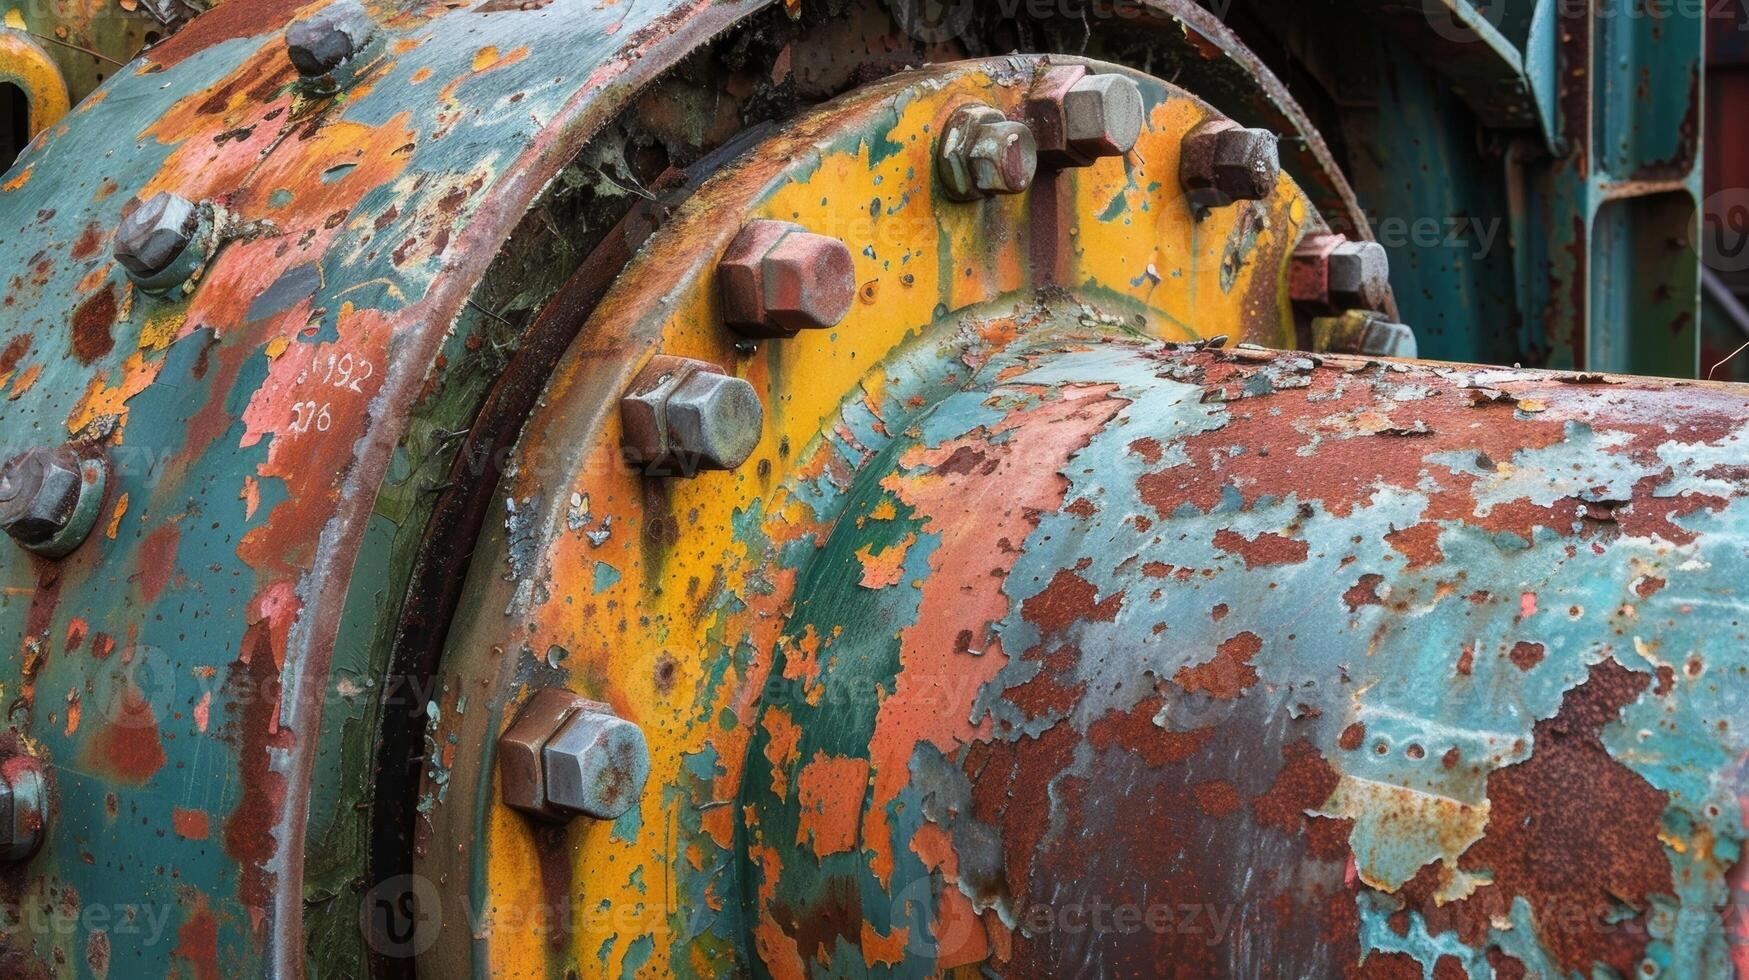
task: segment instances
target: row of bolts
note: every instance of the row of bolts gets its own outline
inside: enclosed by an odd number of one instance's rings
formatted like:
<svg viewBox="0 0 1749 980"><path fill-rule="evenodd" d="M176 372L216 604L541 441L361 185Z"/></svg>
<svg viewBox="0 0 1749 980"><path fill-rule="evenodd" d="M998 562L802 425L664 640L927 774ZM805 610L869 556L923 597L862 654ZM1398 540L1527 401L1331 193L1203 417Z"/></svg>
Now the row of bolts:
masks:
<svg viewBox="0 0 1749 980"><path fill-rule="evenodd" d="M936 168L943 196L961 203L1024 193L1042 168L1063 170L1130 153L1144 126L1143 94L1134 80L1122 74L1094 74L1081 64L1048 66L1031 87L1020 121L984 103L962 106L950 117L936 144ZM753 385L708 362L659 356L621 398L625 456L654 475L735 469L751 457L763 430L763 407ZM716 268L724 324L746 339L780 339L836 326L848 315L858 291L851 248L843 241L785 222L760 219L745 225ZM580 814L611 820L635 803L649 771L643 733L602 705L580 701L568 711L536 711L532 704L522 715L545 719L516 744L539 745L540 764L518 770L519 790L506 790L507 803L539 817L561 819ZM0 467L0 526L22 546L48 557L61 557L76 548L94 526L108 475L103 459L64 445L27 450ZM116 231L113 257L142 291L159 296L188 283L216 245L212 206L163 191L131 204ZM1191 129L1181 144L1180 185L1196 214L1270 196L1280 173L1277 136L1215 117ZM1316 314L1384 310L1389 295L1388 266L1382 246L1329 234L1312 234L1297 246L1289 289L1296 306ZM311 91L330 95L354 81L383 48L382 32L356 0L341 0L287 27L288 56ZM15 779L0 778L0 856L33 851L42 827L41 792Z"/></svg>

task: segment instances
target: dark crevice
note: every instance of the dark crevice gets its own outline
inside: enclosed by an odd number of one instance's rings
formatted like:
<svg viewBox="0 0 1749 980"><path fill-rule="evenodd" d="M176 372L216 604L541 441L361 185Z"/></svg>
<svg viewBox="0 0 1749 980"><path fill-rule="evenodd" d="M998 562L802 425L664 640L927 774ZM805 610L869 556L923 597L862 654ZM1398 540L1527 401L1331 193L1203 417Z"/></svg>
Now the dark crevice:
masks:
<svg viewBox="0 0 1749 980"><path fill-rule="evenodd" d="M28 141L29 125L29 103L23 90L14 84L0 82L0 172L8 169L23 150Z"/></svg>

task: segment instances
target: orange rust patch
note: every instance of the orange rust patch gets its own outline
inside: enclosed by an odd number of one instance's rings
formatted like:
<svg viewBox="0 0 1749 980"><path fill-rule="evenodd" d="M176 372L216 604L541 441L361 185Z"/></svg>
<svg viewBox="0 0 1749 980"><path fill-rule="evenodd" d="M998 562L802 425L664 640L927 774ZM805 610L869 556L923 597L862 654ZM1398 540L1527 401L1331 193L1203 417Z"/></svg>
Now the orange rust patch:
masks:
<svg viewBox="0 0 1749 980"><path fill-rule="evenodd" d="M1087 741L1102 753L1118 746L1127 747L1138 754L1150 768L1183 762L1202 750L1215 732L1209 728L1178 732L1163 730L1152 722L1165 702L1161 697L1146 698L1129 711L1109 713L1092 723L1088 728Z"/></svg>
<svg viewBox="0 0 1749 980"><path fill-rule="evenodd" d="M1201 692L1223 700L1236 699L1259 679L1251 660L1262 648L1262 638L1247 630L1220 643L1215 657L1207 663L1180 668L1173 680L1188 692Z"/></svg>
<svg viewBox="0 0 1749 980"><path fill-rule="evenodd" d="M32 342L31 336L27 334L21 334L11 339L4 348L0 348L0 387L3 387L6 381L29 350Z"/></svg>
<svg viewBox="0 0 1749 980"><path fill-rule="evenodd" d="M112 508L111 517L104 532L107 539L115 540L118 532L120 523L127 512L130 501L130 495L126 492L121 492Z"/></svg>
<svg viewBox="0 0 1749 980"><path fill-rule="evenodd" d="M1508 655L1511 662L1522 671L1529 671L1543 660L1545 653L1545 648L1543 644L1529 641L1518 641L1511 649Z"/></svg>
<svg viewBox="0 0 1749 980"><path fill-rule="evenodd" d="M1271 532L1264 532L1254 539L1247 539L1237 532L1223 528L1215 533L1213 540L1214 547L1226 552L1240 555L1248 568L1288 565L1305 561L1310 551L1307 541L1291 538Z"/></svg>
<svg viewBox="0 0 1749 980"><path fill-rule="evenodd" d="M909 928L896 925L891 933L882 936L865 918L861 926L859 948L868 966L880 965L895 966L902 962L909 939Z"/></svg>
<svg viewBox="0 0 1749 980"><path fill-rule="evenodd" d="M1258 824L1295 835L1303 831L1307 823L1306 811L1323 807L1340 782L1339 775L1310 742L1302 739L1284 746L1285 763L1271 787L1252 801Z"/></svg>
<svg viewBox="0 0 1749 980"><path fill-rule="evenodd" d="M1611 660L1591 666L1587 681L1566 693L1556 717L1536 723L1531 758L1489 773L1486 792L1492 806L1484 837L1459 857L1461 869L1484 869L1494 879L1453 911L1458 917L1487 921L1483 913L1524 897L1538 923L1550 923L1536 937L1564 972L1587 972L1599 961L1623 976L1634 975L1647 946L1652 894L1672 894L1672 871L1659 833L1667 796L1609 754L1601 740L1601 731L1646 689L1651 679Z"/></svg>
<svg viewBox="0 0 1749 980"><path fill-rule="evenodd" d="M1214 780L1198 784L1194 789L1194 794L1198 804L1208 816L1218 819L1223 818L1238 810L1243 803L1235 787L1227 780Z"/></svg>
<svg viewBox="0 0 1749 980"><path fill-rule="evenodd" d="M126 689L112 698L108 708L111 718L86 744L84 754L87 764L128 783L143 784L162 768L166 761L153 706L130 680Z"/></svg>
<svg viewBox="0 0 1749 980"><path fill-rule="evenodd" d="M1351 611L1356 611L1363 605L1382 605L1383 601L1377 591L1379 586L1384 580L1383 576L1375 573L1368 573L1361 576L1359 580L1343 594L1343 601Z"/></svg>
<svg viewBox="0 0 1749 980"><path fill-rule="evenodd" d="M172 522L150 532L140 544L138 570L132 578L139 588L142 600L146 603L154 602L171 579L176 567L176 553L180 543L180 528Z"/></svg>
<svg viewBox="0 0 1749 980"><path fill-rule="evenodd" d="M1122 593L1115 594L1097 602L1097 589L1089 582L1069 570L1059 570L1045 588L1022 603L1022 617L1040 628L1041 633L1048 635L1059 633L1078 622L1113 621L1122 604Z"/></svg>
<svg viewBox="0 0 1749 980"><path fill-rule="evenodd" d="M8 395L8 400L16 400L30 390L41 375L43 367L40 363L29 366L18 374Z"/></svg>
<svg viewBox="0 0 1749 980"><path fill-rule="evenodd" d="M113 284L106 284L102 290L82 301L73 314L70 342L72 355L81 363L88 365L110 353L114 346L113 330L118 306Z"/></svg>
<svg viewBox="0 0 1749 980"><path fill-rule="evenodd" d="M794 722L788 710L780 706L774 706L765 712L761 723L770 737L763 752L771 765L771 790L774 796L781 800L788 797L787 773L799 760L799 742L801 730Z"/></svg>
<svg viewBox="0 0 1749 980"><path fill-rule="evenodd" d="M904 539L888 547L877 555L872 552L873 545L866 545L857 551L856 556L864 572L858 584L866 588L875 589L885 588L899 583L903 576L903 563L910 547L916 540L915 534L908 534Z"/></svg>
<svg viewBox="0 0 1749 980"><path fill-rule="evenodd" d="M97 255L103 240L103 230L97 222L93 221L88 223L75 242L69 254L71 258L81 261L87 260Z"/></svg>
<svg viewBox="0 0 1749 980"><path fill-rule="evenodd" d="M220 973L217 961L217 925L204 896L199 896L194 910L178 929L178 944L172 952L173 956L189 962L195 980L218 980Z"/></svg>
<svg viewBox="0 0 1749 980"><path fill-rule="evenodd" d="M797 834L797 845L809 845L818 857L847 852L855 848L859 835L859 820L868 783L869 760L843 757L829 757L820 751L797 775L797 797L801 808Z"/></svg>
<svg viewBox="0 0 1749 980"><path fill-rule="evenodd" d="M1445 556L1439 546L1440 526L1431 522L1424 522L1404 529L1393 531L1385 535L1385 540L1407 559L1406 569L1411 570L1434 566L1445 560Z"/></svg>
<svg viewBox="0 0 1749 980"><path fill-rule="evenodd" d="M181 837L196 840L206 840L209 834L210 821L207 811L177 807L172 811L172 825L175 832Z"/></svg>

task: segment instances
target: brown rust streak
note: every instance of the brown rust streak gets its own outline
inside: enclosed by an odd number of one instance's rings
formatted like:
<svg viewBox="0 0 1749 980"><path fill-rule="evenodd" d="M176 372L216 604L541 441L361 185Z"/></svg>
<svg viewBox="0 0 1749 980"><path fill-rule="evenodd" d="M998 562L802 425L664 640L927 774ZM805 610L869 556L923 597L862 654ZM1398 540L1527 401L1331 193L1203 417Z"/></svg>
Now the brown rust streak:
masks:
<svg viewBox="0 0 1749 980"><path fill-rule="evenodd" d="M1491 918L1505 914L1516 897L1528 901L1537 925L1538 940L1564 972L1590 973L1595 960L1623 976L1634 975L1649 940L1650 895L1673 893L1672 869L1659 835L1667 795L1611 756L1601 740L1602 729L1648 688L1652 679L1609 660L1591 667L1587 681L1567 693L1556 716L1535 724L1533 754L1526 761L1491 772L1486 783L1491 810L1484 837L1460 855L1459 868L1487 874L1492 880L1463 901L1441 904L1433 898L1442 877L1439 862L1431 863L1401 890L1409 908L1421 913L1432 935L1455 931L1460 939L1476 947L1485 943Z"/></svg>
<svg viewBox="0 0 1749 980"><path fill-rule="evenodd" d="M1145 474L1136 483L1142 499L1163 516L1185 503L1212 511L1228 487L1236 488L1247 506L1264 497L1319 503L1331 516L1346 517L1383 486L1428 494L1423 523L1396 532L1390 543L1418 568L1439 560L1438 521L1460 522L1490 533L1508 532L1529 539L1539 526L1563 533L1657 535L1682 544L1694 538L1676 519L1698 511L1723 507L1723 498L1693 493L1670 498L1654 497L1665 475L1650 475L1633 488L1631 506L1609 512L1572 495L1544 505L1523 498L1497 503L1483 515L1474 494L1479 474L1427 461L1445 452L1487 467L1512 460L1517 453L1562 444L1569 422L1584 422L1598 432L1628 436L1624 444L1605 450L1641 464L1657 464L1659 449L1675 442L1711 443L1726 438L1741 425L1741 397L1722 386L1630 379L1639 410L1630 422L1593 386L1562 384L1560 374L1525 371L1496 384L1508 397L1476 406L1461 382L1419 366L1401 374L1377 366L1352 375L1336 369L1347 359L1336 359L1309 375L1310 386L1239 401L1218 430L1193 436L1182 443L1190 463ZM1257 369L1206 351L1163 355L1204 369L1206 390L1231 392ZM1242 554L1250 565L1288 556L1292 539L1248 541L1230 530L1217 536L1216 546ZM1377 440L1418 422L1429 431L1416 438L1416 453L1383 451ZM1427 397L1397 403L1391 394L1410 384L1427 388ZM1270 446L1270 454L1228 455L1234 445ZM1520 399L1545 405L1533 414L1513 410ZM1270 411L1246 411L1250 404L1268 404Z"/></svg>

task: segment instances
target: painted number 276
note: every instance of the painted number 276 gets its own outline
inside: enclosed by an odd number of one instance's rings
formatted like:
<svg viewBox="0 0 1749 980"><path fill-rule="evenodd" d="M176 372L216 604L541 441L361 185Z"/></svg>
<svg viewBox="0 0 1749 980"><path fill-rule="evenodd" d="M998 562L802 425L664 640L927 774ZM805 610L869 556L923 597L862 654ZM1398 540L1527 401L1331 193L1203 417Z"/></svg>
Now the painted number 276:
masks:
<svg viewBox="0 0 1749 980"><path fill-rule="evenodd" d="M324 433L330 429L332 422L329 404L312 401L299 401L292 405L294 415L290 428L291 433L303 433L313 430Z"/></svg>

